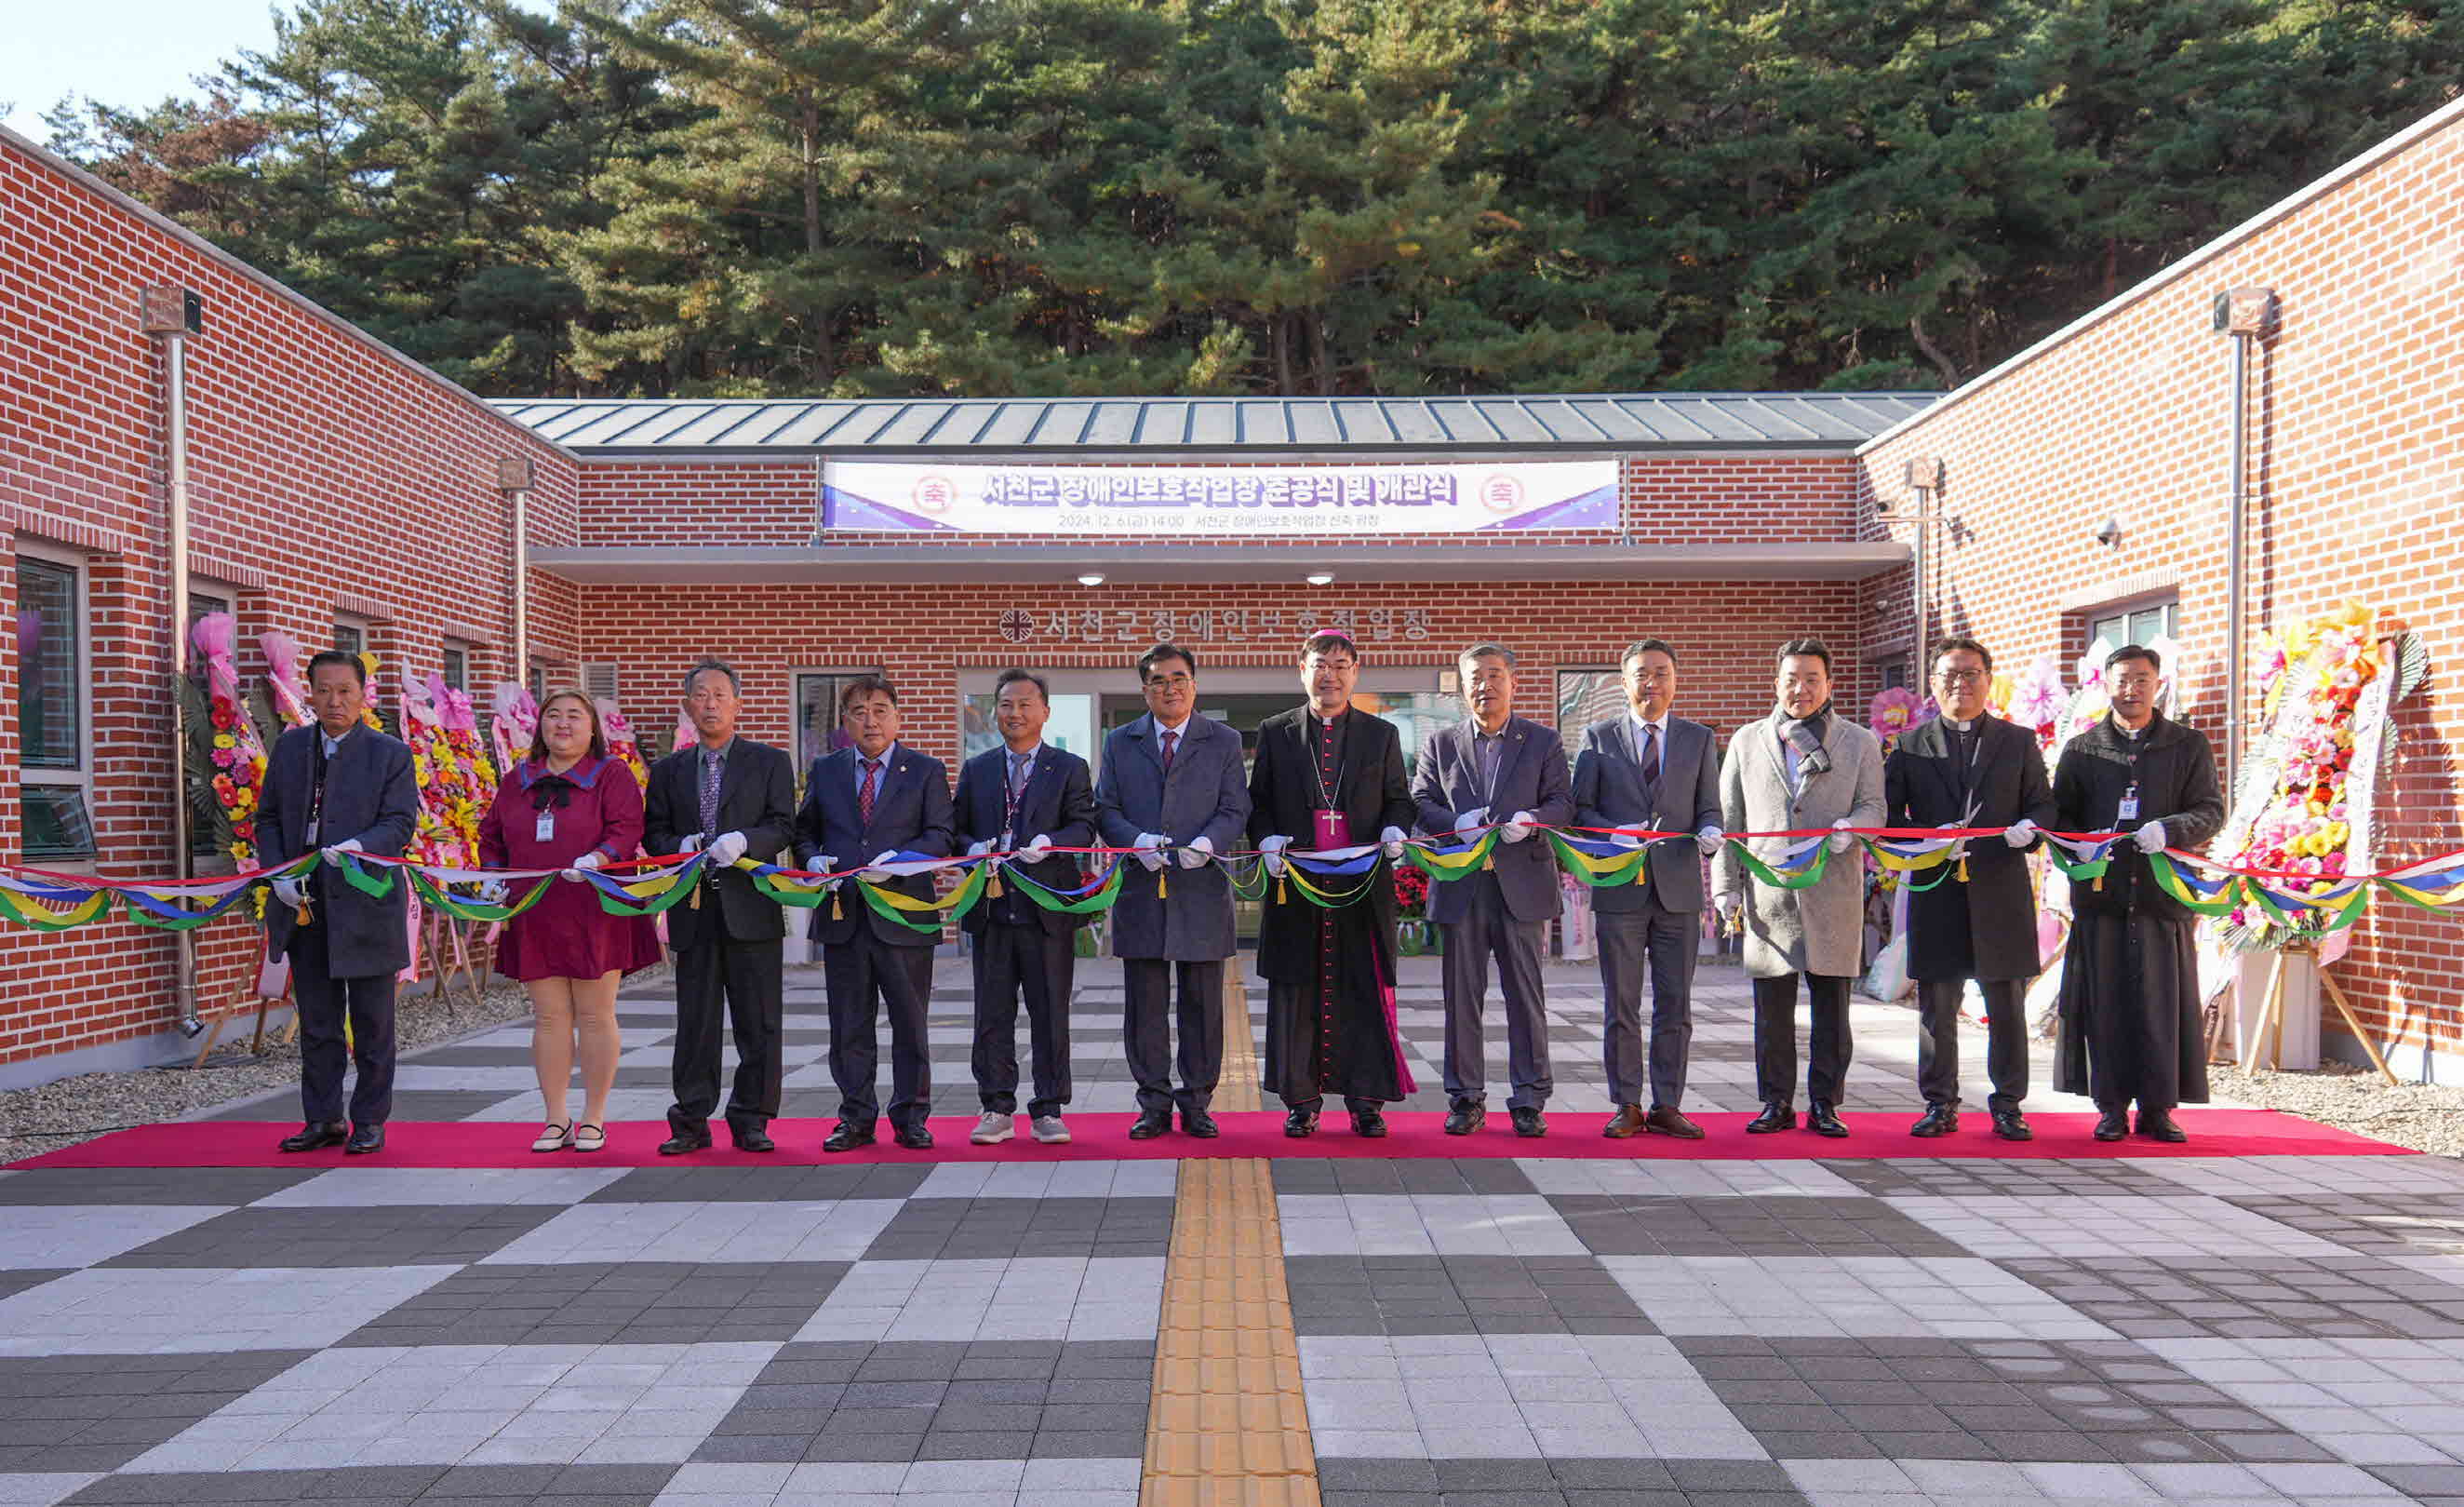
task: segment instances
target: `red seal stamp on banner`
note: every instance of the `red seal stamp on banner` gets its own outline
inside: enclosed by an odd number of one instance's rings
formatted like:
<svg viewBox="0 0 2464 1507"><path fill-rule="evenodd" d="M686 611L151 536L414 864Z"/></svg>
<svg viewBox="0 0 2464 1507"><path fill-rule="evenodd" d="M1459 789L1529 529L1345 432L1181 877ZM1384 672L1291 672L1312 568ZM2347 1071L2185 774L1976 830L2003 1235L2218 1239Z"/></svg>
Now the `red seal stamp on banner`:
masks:
<svg viewBox="0 0 2464 1507"><path fill-rule="evenodd" d="M928 475L918 479L913 490L912 499L916 509L929 515L937 515L947 512L957 500L957 486L945 476Z"/></svg>
<svg viewBox="0 0 2464 1507"><path fill-rule="evenodd" d="M1513 512L1523 505L1526 494L1523 483L1511 476L1493 473L1482 481L1478 493L1481 502L1491 511L1502 515Z"/></svg>

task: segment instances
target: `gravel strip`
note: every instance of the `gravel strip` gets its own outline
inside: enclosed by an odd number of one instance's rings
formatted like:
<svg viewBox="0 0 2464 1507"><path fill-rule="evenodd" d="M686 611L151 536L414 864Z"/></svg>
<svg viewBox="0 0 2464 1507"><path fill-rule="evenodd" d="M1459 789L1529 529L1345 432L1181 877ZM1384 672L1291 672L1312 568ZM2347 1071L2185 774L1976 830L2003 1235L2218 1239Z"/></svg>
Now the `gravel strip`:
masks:
<svg viewBox="0 0 2464 1507"><path fill-rule="evenodd" d="M2217 1097L2287 1112L2381 1141L2444 1156L2464 1158L2464 1087L2406 1084L2390 1089L2373 1069L2328 1061L2315 1072L2244 1072L2225 1064L2210 1066L2211 1087Z"/></svg>
<svg viewBox="0 0 2464 1507"><path fill-rule="evenodd" d="M0 1092L0 1165L86 1141L119 1129L180 1119L253 1096L297 1088L299 1053L296 1045L271 1049L260 1058L247 1053L253 1016L243 1015L226 1024L220 1044L202 1071L188 1071L188 1057L174 1066L75 1075L27 1089ZM521 985L493 976L474 1008L465 987L440 998L433 994L405 995L399 1002L396 1028L400 1053L440 1044L523 1018L530 1012ZM267 1119L297 1118L295 1097L269 1100ZM671 965L663 963L627 977L627 986L666 978Z"/></svg>

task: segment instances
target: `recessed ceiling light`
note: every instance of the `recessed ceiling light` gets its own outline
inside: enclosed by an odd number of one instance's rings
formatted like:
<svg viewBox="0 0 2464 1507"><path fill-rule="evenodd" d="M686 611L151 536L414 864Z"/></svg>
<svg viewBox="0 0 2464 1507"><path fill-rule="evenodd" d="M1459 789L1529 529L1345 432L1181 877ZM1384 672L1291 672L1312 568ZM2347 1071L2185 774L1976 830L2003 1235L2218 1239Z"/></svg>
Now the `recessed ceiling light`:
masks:
<svg viewBox="0 0 2464 1507"><path fill-rule="evenodd" d="M1102 573L1089 571L1081 574L1076 578L1079 584L1085 587L1097 587L1103 584L1106 578Z"/></svg>
<svg viewBox="0 0 2464 1507"><path fill-rule="evenodd" d="M1324 587L1331 584L1335 578L1331 572L1319 571L1308 574L1305 579L1308 584L1313 587Z"/></svg>

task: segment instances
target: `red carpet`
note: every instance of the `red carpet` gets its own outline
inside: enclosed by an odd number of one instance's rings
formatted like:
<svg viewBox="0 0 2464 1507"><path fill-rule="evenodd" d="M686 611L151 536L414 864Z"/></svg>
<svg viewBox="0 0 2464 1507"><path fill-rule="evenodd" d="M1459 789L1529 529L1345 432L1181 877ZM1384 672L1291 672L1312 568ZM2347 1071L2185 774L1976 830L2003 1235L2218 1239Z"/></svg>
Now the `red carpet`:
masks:
<svg viewBox="0 0 2464 1507"><path fill-rule="evenodd" d="M1282 1135L1282 1112L1221 1113L1222 1136L1203 1141L1176 1131L1137 1143L1125 1135L1134 1117L1125 1113L1071 1115L1072 1143L1044 1147L1022 1136L1006 1144L978 1148L965 1140L975 1117L935 1119L934 1150L905 1151L889 1142L830 1158L820 1149L829 1119L781 1119L771 1126L781 1150L764 1156L737 1152L720 1138L713 1150L683 1159L659 1157L665 1122L618 1122L603 1153L534 1155L527 1148L537 1125L525 1122L393 1122L383 1154L347 1159L340 1149L286 1157L275 1145L297 1122L203 1121L167 1123L127 1130L12 1164L12 1169L193 1166L547 1167L817 1163L826 1162L951 1162L1175 1159L1200 1157L1330 1158L1614 1158L1735 1161L1805 1159L2211 1157L2416 1154L2401 1148L2277 1111L2194 1108L2176 1111L2190 1141L2174 1146L2135 1138L2107 1144L2092 1140L2093 1114L2050 1112L2030 1117L2037 1138L2022 1144L1999 1141L1979 1114L1955 1137L1921 1141L1906 1134L1914 1117L1904 1112L1849 1113L1850 1138L1827 1141L1803 1130L1749 1138L1746 1113L1699 1114L1708 1138L1688 1142L1656 1135L1611 1141L1598 1134L1606 1114L1554 1114L1546 1139L1519 1140L1501 1111L1475 1137L1446 1138L1439 1112L1391 1113L1389 1138L1372 1141L1353 1136L1340 1114L1331 1115L1317 1136L1297 1141Z"/></svg>

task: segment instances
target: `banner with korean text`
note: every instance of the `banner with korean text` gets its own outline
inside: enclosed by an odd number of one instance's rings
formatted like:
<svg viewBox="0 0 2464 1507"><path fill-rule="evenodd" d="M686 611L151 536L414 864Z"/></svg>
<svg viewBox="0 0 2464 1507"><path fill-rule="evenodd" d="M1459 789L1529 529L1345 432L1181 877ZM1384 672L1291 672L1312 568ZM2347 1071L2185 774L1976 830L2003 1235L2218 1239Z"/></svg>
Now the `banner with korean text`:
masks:
<svg viewBox="0 0 2464 1507"><path fill-rule="evenodd" d="M825 462L824 526L828 531L927 531L1065 536L1128 534L1291 536L1425 534L1539 529L1614 529L1617 523L1617 462L1603 460L1373 466L1187 466L1137 467Z"/></svg>

